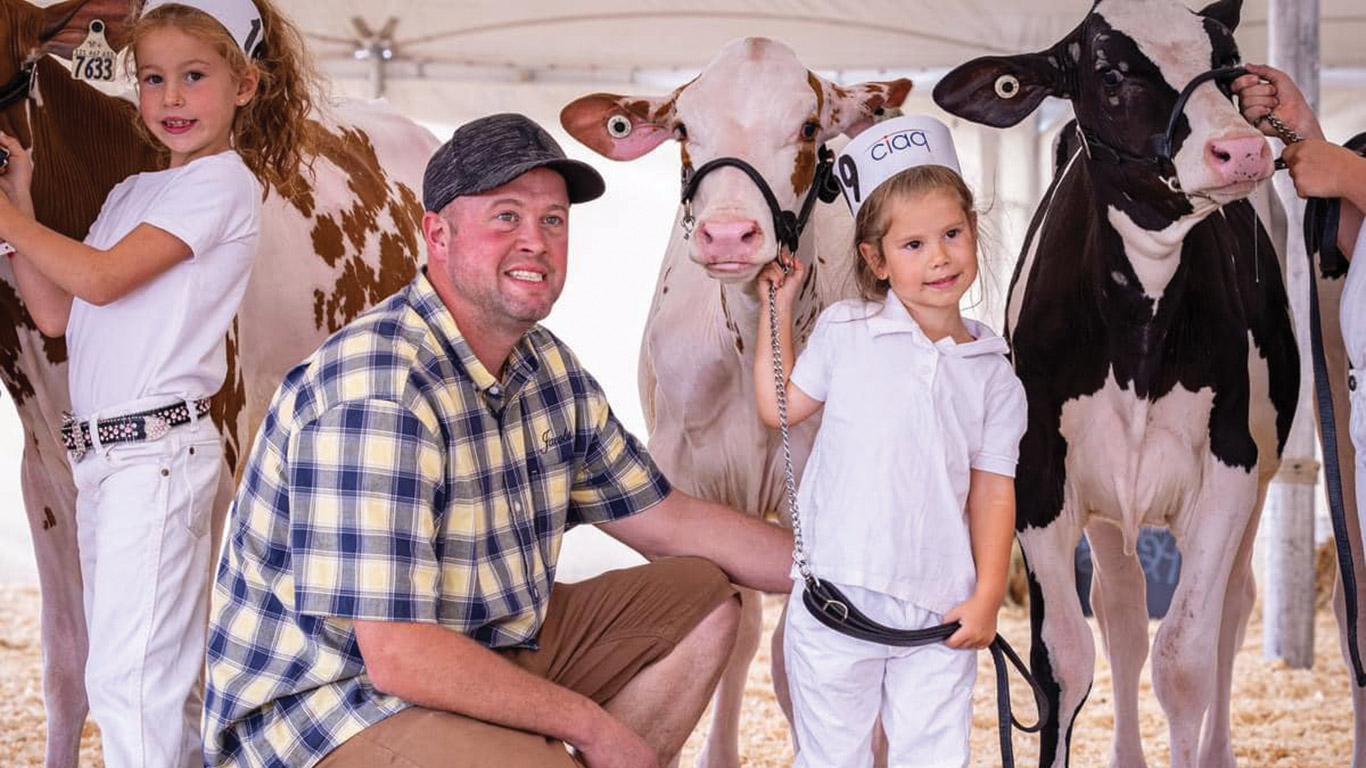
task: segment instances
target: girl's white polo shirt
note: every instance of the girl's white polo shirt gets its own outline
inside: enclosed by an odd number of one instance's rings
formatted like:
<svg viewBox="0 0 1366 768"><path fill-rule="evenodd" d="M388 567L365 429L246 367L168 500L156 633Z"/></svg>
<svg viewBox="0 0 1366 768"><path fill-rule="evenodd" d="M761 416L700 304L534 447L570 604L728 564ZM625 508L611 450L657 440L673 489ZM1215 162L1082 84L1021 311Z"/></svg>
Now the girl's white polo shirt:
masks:
<svg viewBox="0 0 1366 768"><path fill-rule="evenodd" d="M976 576L965 509L972 469L1013 477L1027 415L1024 389L1006 358L1006 341L982 324L964 320L975 341L960 344L948 338L932 343L893 294L881 304L849 299L825 309L793 370L792 381L805 393L825 403L822 422L798 495L807 557L817 577L885 593L941 614L971 596Z"/></svg>

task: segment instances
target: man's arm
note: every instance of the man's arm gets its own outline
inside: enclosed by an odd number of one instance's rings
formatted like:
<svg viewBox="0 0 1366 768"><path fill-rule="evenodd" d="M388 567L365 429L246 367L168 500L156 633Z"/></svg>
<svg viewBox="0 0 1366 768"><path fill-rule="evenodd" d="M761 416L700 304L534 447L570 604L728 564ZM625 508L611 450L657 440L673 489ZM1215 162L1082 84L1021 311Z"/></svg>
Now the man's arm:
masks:
<svg viewBox="0 0 1366 768"><path fill-rule="evenodd" d="M481 720L557 738L577 748L592 768L656 766L653 750L627 726L590 699L523 670L481 644L450 629L432 624L355 621L353 626L369 678L378 690L424 707L458 713Z"/></svg>
<svg viewBox="0 0 1366 768"><path fill-rule="evenodd" d="M651 559L668 556L699 556L715 562L736 584L772 593L791 592L790 570L792 563L793 537L790 531L729 507L699 499L674 490L659 503L635 515L598 526L605 532Z"/></svg>

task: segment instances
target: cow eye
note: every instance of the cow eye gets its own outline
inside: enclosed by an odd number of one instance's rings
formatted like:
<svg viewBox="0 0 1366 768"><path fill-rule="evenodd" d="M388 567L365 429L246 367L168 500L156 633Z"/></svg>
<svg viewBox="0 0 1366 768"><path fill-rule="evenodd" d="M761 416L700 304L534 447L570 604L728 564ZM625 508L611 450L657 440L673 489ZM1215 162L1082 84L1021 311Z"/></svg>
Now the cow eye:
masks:
<svg viewBox="0 0 1366 768"><path fill-rule="evenodd" d="M820 128L820 124L815 121L806 121L802 127L801 134L803 140L810 141L814 140L818 135Z"/></svg>
<svg viewBox="0 0 1366 768"><path fill-rule="evenodd" d="M611 137L618 139L624 138L632 132L633 128L632 121L625 115L619 113L608 118L606 125L607 131Z"/></svg>
<svg viewBox="0 0 1366 768"><path fill-rule="evenodd" d="M1115 88L1122 84L1125 78L1123 73L1116 68L1106 68L1100 72L1100 78L1103 84L1108 88Z"/></svg>

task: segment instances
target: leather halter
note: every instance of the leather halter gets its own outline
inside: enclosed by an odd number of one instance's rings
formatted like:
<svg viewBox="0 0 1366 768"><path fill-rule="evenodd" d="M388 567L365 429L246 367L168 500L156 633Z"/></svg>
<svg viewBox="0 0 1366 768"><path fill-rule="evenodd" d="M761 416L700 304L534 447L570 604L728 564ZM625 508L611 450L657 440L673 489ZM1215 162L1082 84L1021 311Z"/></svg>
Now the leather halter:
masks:
<svg viewBox="0 0 1366 768"><path fill-rule="evenodd" d="M6 109L28 97L32 84L36 62L30 62L22 66L19 70L10 80L0 87L0 110Z"/></svg>
<svg viewBox="0 0 1366 768"><path fill-rule="evenodd" d="M823 145L818 148L818 161L812 183L799 212L782 210L770 186L757 169L742 159L735 157L722 157L713 159L694 170L688 165L683 166L682 177L681 202L684 206L683 224L686 239L690 234L696 221L692 213L692 200L702 179L709 173L722 167L734 167L745 173L760 190L771 212L777 244L791 253L796 254L801 234L818 198L823 202L833 202L840 194L833 175L834 153Z"/></svg>
<svg viewBox="0 0 1366 768"><path fill-rule="evenodd" d="M1131 163L1151 166L1153 170L1173 192L1181 193L1173 160L1174 135L1187 103L1196 88L1208 81L1227 82L1248 73L1240 65L1209 70L1198 75L1189 82L1180 93L1167 120L1165 132L1152 134L1147 141L1148 154L1140 155L1104 142L1092 131L1077 124L1077 132L1089 158L1113 164Z"/></svg>

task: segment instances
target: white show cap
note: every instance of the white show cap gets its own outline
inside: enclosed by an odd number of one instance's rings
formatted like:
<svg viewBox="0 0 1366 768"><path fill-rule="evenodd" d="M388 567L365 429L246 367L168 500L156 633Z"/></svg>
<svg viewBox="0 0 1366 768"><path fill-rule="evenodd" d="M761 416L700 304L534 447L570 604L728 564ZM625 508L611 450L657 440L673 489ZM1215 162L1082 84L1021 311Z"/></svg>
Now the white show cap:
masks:
<svg viewBox="0 0 1366 768"><path fill-rule="evenodd" d="M212 17L224 26L242 49L248 58L252 58L263 37L262 20L258 9L252 0L148 0L143 9L143 15L159 7L170 5L181 5L198 10Z"/></svg>
<svg viewBox="0 0 1366 768"><path fill-rule="evenodd" d="M856 215L863 202L881 184L902 170L921 165L941 165L960 173L955 147L948 127L937 119L924 115L907 115L894 118L872 125L849 142L839 154L836 163L835 174L852 213Z"/></svg>

